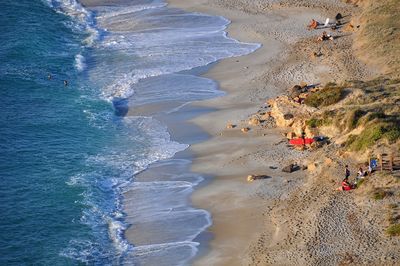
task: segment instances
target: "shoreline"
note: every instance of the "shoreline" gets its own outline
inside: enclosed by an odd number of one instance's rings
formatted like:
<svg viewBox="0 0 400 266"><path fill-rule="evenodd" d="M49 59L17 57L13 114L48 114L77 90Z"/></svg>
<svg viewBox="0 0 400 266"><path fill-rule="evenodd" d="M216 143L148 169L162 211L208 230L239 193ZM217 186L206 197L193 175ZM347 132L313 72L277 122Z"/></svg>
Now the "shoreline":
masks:
<svg viewBox="0 0 400 266"><path fill-rule="evenodd" d="M219 61L205 76L217 81L226 95L217 99L208 100L195 104L218 109L210 114L191 120L211 135L210 140L189 147L195 156L192 171L209 174L214 177L210 184L194 192L192 197L194 206L211 212L213 225L207 230L213 234L208 253L196 257L193 265L293 265L298 264L307 265L321 263L328 258L335 265L358 259L365 262L369 260L347 250L346 246L357 245L361 247L372 246L386 254L390 254L390 247L383 251L379 243L388 243L377 232L379 224L369 227L361 222L361 210L350 220L353 205L362 201L354 197L348 198L329 189L340 175L337 170L344 162L343 158L337 158L333 151L321 151L312 153L295 151L286 146L286 138L282 137L282 129L250 127L250 131L244 134L238 129L249 126L247 122L249 116L265 108L265 100L282 94L290 87L301 82L311 84L350 79L363 79L376 75L375 71L359 61L352 49L353 35L340 31L334 34L339 36L336 42L316 45L315 39L322 31L309 31L305 29L311 18L323 21L339 12L346 12L347 17L358 12L358 8L336 1L317 1L312 5L290 1L281 6L262 6L246 0L241 0L232 4L228 1L185 1L169 0L170 6L192 11L222 16L232 21L226 30L229 36L239 41L261 43L262 47L248 55ZM289 163L314 163L321 166L315 170L301 171L289 174L281 173L281 169ZM265 180L248 183L246 177L253 174L271 177ZM341 220L343 224L336 231L348 234L350 238L344 239L332 230ZM321 243L341 242L346 245L329 246L327 251ZM361 230L371 237L367 238L355 235L349 228L354 231ZM368 255L378 261L379 253L372 250ZM228 122L237 125L237 129L225 129ZM323 53L322 58L309 57L314 52ZM330 235L320 231L321 226L329 228ZM360 230L353 222L358 218ZM321 182L316 180L321 176L327 177ZM358 207L366 213L365 204ZM333 216L338 216L332 221L328 220ZM341 213L341 207L347 211Z"/></svg>
<svg viewBox="0 0 400 266"><path fill-rule="evenodd" d="M263 165L263 161L253 162L250 158L246 158L247 153L253 153L263 149L275 150L282 158L290 152L281 145L275 146L282 139L279 130L271 129L265 132L249 132L245 137L240 131L233 133L224 129L226 124L230 122L237 124L259 109L257 105L261 98L266 99L280 94L284 91L276 87L265 89L268 84L261 84L260 80L266 68L272 68L271 64L285 49L287 44L278 41L267 35L263 36L255 31L245 32L242 27L251 27L245 23L254 20L265 21L262 15L245 14L233 11L222 14L222 10L203 7L196 1L190 1L182 4L177 1L168 1L174 6L192 11L198 11L214 15L221 15L229 19L231 23L226 30L229 36L241 42L254 42L263 44L258 50L248 55L221 60L209 71L204 75L219 82L220 88L228 94L213 100L203 101L198 105L219 108L209 115L194 118L194 123L198 125L211 135L210 139L202 143L190 147L195 156L193 171L208 174L215 177L210 184L203 188L195 191L192 197L195 206L210 211L212 215L212 225L209 230L215 238L210 242L210 251L204 256L197 257L193 265L236 265L251 264L249 246L258 239L260 232L266 231L264 212L259 210L265 209L266 203L258 194L271 194L271 198L280 197L287 190L294 189L299 180L304 178L302 173L289 176L270 169ZM250 174L263 174L273 177L263 183L248 185L244 177ZM275 167L279 163L271 158L266 163ZM258 87L249 91L249 87L254 85ZM218 166L229 165L229 169ZM261 90L266 92L259 96ZM254 98L248 97L250 92ZM234 163L235 158L240 158ZM271 16L269 20L275 19ZM270 233L273 234L272 227Z"/></svg>

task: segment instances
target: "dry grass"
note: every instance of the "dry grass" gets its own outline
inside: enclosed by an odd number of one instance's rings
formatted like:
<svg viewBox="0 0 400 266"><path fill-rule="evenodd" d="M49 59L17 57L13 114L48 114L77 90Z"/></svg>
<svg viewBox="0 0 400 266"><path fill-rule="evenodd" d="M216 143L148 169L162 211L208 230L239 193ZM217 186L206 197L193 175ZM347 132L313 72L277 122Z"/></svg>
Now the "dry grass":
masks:
<svg viewBox="0 0 400 266"><path fill-rule="evenodd" d="M360 55L369 62L371 62L377 66L383 73L398 77L400 76L400 8L399 0L368 0L363 2L363 11L360 18L361 26L356 42L356 50L360 51Z"/></svg>

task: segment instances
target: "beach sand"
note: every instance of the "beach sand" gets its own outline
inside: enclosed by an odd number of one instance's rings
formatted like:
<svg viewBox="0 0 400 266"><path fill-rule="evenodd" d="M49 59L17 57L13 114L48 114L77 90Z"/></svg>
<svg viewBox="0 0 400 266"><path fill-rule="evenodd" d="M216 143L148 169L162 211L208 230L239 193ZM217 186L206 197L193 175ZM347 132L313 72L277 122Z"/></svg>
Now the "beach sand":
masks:
<svg viewBox="0 0 400 266"><path fill-rule="evenodd" d="M191 201L195 208L203 209L211 213L212 225L194 241L201 242L199 255L192 261L194 265L395 265L400 260L399 239L383 237L383 226L386 209L365 199L362 189L346 194L334 192L334 188L339 185L343 165L349 163L349 159L338 157L335 148L331 145L317 152L292 150L287 144L287 139L281 135L285 130L276 128L270 123L262 127L248 125L248 117L255 113L268 110L266 100L282 94L289 88L301 82L313 84L373 77L376 73L357 59L352 49L353 37L352 32L332 32L336 39L332 42L317 43L316 39L323 30L309 31L306 26L312 18L322 21L327 17L333 17L339 12L350 20L352 14L359 12L358 8L335 0L189 0L183 1L169 0L170 6L225 17L233 22L227 29L229 36L242 42L258 43L263 46L252 54L223 60L212 66L205 76L217 81L223 91L228 92L225 96L185 106L173 114L162 114L156 118L166 124L173 140L191 145L190 149L179 153L172 160L194 160L191 169L181 169L179 164L156 163L147 170L136 176L137 180L148 179L158 173L198 173L207 179L194 191ZM147 235L130 227L124 233L129 242L135 244L147 243ZM162 106L146 106L133 111L142 114L152 114L178 106L180 103L169 103ZM315 170L299 171L290 174L280 171L283 167L293 163L317 165ZM127 222L132 224L129 202L136 196L129 191L123 195ZM265 179L246 182L247 175L265 175ZM98 0L86 0L87 5L95 4ZM228 122L237 126L231 129L226 128ZM249 132L244 133L239 129L249 127ZM314 53L321 55L315 58Z"/></svg>
<svg viewBox="0 0 400 266"><path fill-rule="evenodd" d="M323 30L309 31L306 26L312 18L323 21L339 12L348 16L358 11L357 8L338 1L299 1L201 0L185 1L169 0L171 6L225 17L233 21L228 30L228 35L242 42L256 42L262 44L261 48L250 55L222 60L205 75L219 82L221 89L227 92L226 96L194 104L217 110L190 120L211 135L211 139L192 145L190 149L195 156L192 171L206 174L215 177L211 183L195 192L192 199L195 206L211 211L213 224L208 230L213 234L209 252L195 259L194 265L330 265L347 264L395 265L398 258L398 241L383 238L379 222L379 213L368 213L365 202L357 201L357 195L346 196L334 192L334 188L339 181L341 167L346 162L328 158L335 156L335 151L327 150L313 153L294 151L287 146L280 130L269 127L265 128L249 126L246 121L250 115L264 108L267 99L281 94L287 89L303 81L309 84L314 84L351 79L360 79L375 75L373 71L357 60L352 50L352 35L344 32L335 32L336 41L317 44L315 40ZM288 175L280 170L285 166L293 162L302 163L314 162L325 167L312 172L302 170ZM271 177L249 183L245 178L252 173ZM239 130L243 127L251 127L250 131L244 134ZM315 52L322 53L321 57L315 58L309 56ZM226 129L228 122L238 126L233 129Z"/></svg>

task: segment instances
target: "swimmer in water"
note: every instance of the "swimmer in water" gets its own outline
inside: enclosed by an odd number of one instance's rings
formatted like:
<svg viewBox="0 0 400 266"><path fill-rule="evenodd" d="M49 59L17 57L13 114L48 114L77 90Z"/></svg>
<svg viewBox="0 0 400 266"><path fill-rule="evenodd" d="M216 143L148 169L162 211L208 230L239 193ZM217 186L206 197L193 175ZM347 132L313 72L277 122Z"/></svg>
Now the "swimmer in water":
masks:
<svg viewBox="0 0 400 266"><path fill-rule="evenodd" d="M64 86L68 86L68 81L66 80L64 80Z"/></svg>

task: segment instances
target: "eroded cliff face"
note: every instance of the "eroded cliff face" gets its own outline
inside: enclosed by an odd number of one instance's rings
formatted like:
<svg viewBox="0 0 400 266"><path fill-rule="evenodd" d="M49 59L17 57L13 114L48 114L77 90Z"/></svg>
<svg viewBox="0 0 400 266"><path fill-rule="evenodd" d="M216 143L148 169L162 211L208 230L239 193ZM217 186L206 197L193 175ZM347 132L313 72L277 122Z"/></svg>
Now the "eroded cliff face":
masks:
<svg viewBox="0 0 400 266"><path fill-rule="evenodd" d="M307 126L306 123L317 110L318 109L302 104L300 104L292 100L288 96L284 95L278 97L274 99L269 100L268 103L271 109L270 113L275 120L277 126L283 128L287 128L289 132L294 132L290 137L301 136L302 132L305 132L307 137L314 137L316 133Z"/></svg>

